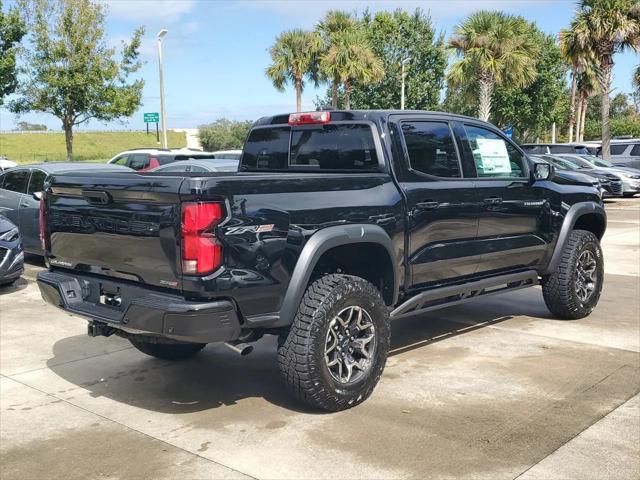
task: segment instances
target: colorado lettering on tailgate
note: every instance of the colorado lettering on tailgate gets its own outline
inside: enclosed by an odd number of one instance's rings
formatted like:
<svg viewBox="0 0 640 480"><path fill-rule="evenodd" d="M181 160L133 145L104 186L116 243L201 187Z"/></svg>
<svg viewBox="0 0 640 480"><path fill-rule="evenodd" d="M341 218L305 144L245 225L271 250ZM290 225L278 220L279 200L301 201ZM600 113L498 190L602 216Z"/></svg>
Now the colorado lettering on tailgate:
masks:
<svg viewBox="0 0 640 480"><path fill-rule="evenodd" d="M104 218L92 216L85 216L58 212L54 212L51 216L50 222L53 229L65 228L69 228L80 233L85 233L89 234L97 232L115 233L150 236L157 236L159 232L159 228L158 224L134 220Z"/></svg>

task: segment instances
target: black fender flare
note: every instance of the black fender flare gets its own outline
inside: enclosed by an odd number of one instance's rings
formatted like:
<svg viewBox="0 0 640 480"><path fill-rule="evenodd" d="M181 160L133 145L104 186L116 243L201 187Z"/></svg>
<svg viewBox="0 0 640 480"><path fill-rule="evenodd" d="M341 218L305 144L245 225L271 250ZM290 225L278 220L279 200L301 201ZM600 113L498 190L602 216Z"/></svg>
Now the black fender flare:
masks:
<svg viewBox="0 0 640 480"><path fill-rule="evenodd" d="M307 286L312 273L320 257L329 250L339 246L358 243L374 243L383 246L388 252L393 270L393 304L397 303L399 284L399 270L398 263L391 238L380 226L363 224L352 224L324 228L313 234L307 241L297 261L283 300L277 322L270 326L286 326L292 323Z"/></svg>
<svg viewBox="0 0 640 480"><path fill-rule="evenodd" d="M601 204L591 201L581 202L572 205L565 215L552 255L543 274L550 273L556 269L560 261L565 244L578 219L585 214L593 214L600 215L603 219L606 230L607 215L604 208Z"/></svg>

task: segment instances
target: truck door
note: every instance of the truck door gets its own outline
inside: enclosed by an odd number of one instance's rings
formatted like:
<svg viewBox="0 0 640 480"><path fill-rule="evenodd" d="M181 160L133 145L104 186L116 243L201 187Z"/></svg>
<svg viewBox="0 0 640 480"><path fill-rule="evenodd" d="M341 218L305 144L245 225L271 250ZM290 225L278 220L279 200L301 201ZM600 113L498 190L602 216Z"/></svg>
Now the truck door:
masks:
<svg viewBox="0 0 640 480"><path fill-rule="evenodd" d="M431 120L421 116L407 116L392 116L398 138L396 145L398 157L395 163L396 176L406 199L407 235L407 265L410 277L410 284L415 288L422 288L435 283L440 283L474 274L479 258L475 243L478 226L478 206L475 199L475 180L466 178L459 153L459 149L450 125L446 120Z"/></svg>
<svg viewBox="0 0 640 480"><path fill-rule="evenodd" d="M478 242L482 255L478 265L477 273L481 274L533 267L539 263L546 252L548 236L544 230L549 213L548 200L544 198L545 189L537 187L530 179L528 165L524 156L519 149L499 132L487 126L464 122L454 126L461 140L463 154L468 158L475 168L477 176L476 189L480 211L478 231Z"/></svg>
<svg viewBox="0 0 640 480"><path fill-rule="evenodd" d="M17 226L19 226L19 211L20 199L26 190L29 174L29 169L20 168L11 170L3 174L1 178L0 193L0 214L5 216Z"/></svg>

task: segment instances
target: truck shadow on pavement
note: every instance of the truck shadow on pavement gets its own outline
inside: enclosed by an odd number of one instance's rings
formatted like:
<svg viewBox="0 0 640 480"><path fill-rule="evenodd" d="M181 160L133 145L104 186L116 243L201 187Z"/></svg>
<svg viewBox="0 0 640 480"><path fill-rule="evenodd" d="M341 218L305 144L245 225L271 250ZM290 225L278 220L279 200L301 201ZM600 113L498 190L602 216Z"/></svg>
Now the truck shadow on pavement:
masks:
<svg viewBox="0 0 640 480"><path fill-rule="evenodd" d="M61 339L53 345L53 357L46 362L51 371L71 384L57 392L61 399L70 399L84 395L84 389L93 397L105 397L124 404L151 411L174 414L187 414L251 401L257 398L288 410L307 413L319 413L307 409L288 394L278 372L276 353L276 338L268 335L256 343L253 353L245 357L237 355L222 345L210 345L193 358L178 362L169 362L148 357L133 348L124 340L114 337L101 341L81 335ZM398 355L484 327L506 321L516 315L527 315L544 318L549 315L541 299L535 298L524 301L479 302L397 320L392 325L392 342L390 356ZM105 349L105 342L121 342L122 348L110 352ZM257 415L264 412L264 403L251 403ZM246 416L247 408L239 409Z"/></svg>

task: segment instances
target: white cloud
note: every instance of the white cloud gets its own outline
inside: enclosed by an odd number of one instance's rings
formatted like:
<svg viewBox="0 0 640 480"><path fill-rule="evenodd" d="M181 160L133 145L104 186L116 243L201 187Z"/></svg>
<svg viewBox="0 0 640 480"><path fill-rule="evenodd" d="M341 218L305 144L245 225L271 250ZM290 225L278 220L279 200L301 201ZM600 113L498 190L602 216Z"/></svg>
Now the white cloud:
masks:
<svg viewBox="0 0 640 480"><path fill-rule="evenodd" d="M196 4L196 0L102 0L108 5L110 15L116 18L146 23L160 20L169 23L177 20L184 15L190 12Z"/></svg>

